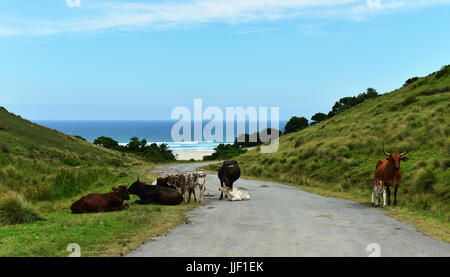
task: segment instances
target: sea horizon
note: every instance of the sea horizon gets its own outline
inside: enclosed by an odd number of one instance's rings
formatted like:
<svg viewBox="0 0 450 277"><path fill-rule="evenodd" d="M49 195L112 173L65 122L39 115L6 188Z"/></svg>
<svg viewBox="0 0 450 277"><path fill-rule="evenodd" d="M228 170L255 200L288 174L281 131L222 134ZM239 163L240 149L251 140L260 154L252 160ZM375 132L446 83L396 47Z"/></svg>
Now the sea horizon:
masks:
<svg viewBox="0 0 450 277"><path fill-rule="evenodd" d="M34 120L33 122L46 127L57 130L66 134L82 137L88 141L92 142L97 138L101 136L110 137L122 145L127 145L132 137L137 137L141 140L146 139L149 144L155 143L158 144L167 143L169 150L176 151L212 151L220 144L228 144L233 143L235 138L241 134L237 134L237 122L234 122L234 132L233 141L226 141L225 134L226 127L227 122L223 122L224 137L221 141L201 140L194 140L194 120L191 121L191 140L187 141L172 141L171 132L173 125L180 120ZM287 121L279 121L279 128L282 132ZM247 120L245 123L245 133L249 133L249 122L256 122ZM271 122L267 122L267 127L272 129ZM204 120L203 127L211 121Z"/></svg>

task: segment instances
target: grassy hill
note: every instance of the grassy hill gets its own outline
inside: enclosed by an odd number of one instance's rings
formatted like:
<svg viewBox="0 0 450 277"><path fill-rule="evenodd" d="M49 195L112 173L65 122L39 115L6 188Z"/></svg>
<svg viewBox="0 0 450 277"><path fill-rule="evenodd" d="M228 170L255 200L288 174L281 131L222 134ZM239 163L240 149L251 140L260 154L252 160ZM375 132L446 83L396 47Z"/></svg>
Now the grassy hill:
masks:
<svg viewBox="0 0 450 277"><path fill-rule="evenodd" d="M64 134L55 130L44 127L23 119L19 116L10 113L0 106L0 192L12 190L22 194L28 199L33 201L52 200L72 196L86 190L90 187L101 185L116 180L122 170L138 160L131 156L97 146L80 138Z"/></svg>
<svg viewBox="0 0 450 277"><path fill-rule="evenodd" d="M301 186L331 195L339 195L369 202L371 193L371 183L378 159L385 157L382 151L383 144L389 153L399 153L404 150L408 150L409 161L402 163L402 180L398 195L399 207L437 219L445 224L450 223L450 147L449 143L450 125L450 65L441 70L423 78L411 79L403 87L389 93L368 100L331 118L298 132L286 135L281 137L279 151L272 154L261 154L258 148L240 156L237 159L244 175L273 180Z"/></svg>
<svg viewBox="0 0 450 277"><path fill-rule="evenodd" d="M128 209L118 212L90 214L71 214L70 205L84 195L91 193L100 193L111 192L111 187L130 184L136 180L136 176L141 176L141 180L151 182L156 177L150 170L153 164L145 161L137 156L100 147L81 139L30 122L10 113L5 108L0 108L0 256L66 256L70 254L66 249L69 243L79 243L82 256L117 256L127 253L152 237L166 232L183 221L185 217L185 212L197 206L197 204L189 204L170 207L154 205L132 206ZM137 197L133 196L129 202L135 201Z"/></svg>

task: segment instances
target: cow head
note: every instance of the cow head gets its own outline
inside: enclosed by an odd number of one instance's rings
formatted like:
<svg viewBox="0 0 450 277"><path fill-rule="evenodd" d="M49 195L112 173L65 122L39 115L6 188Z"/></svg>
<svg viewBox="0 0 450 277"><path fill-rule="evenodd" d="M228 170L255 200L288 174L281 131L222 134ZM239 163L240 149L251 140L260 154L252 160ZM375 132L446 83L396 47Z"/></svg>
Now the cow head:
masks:
<svg viewBox="0 0 450 277"><path fill-rule="evenodd" d="M120 198L124 200L128 200L130 199L129 192L126 186L120 186L120 184L118 188L114 188L114 186L112 189L115 193L119 195Z"/></svg>
<svg viewBox="0 0 450 277"><path fill-rule="evenodd" d="M156 184L157 185L166 185L168 182L169 181L169 177L164 177L166 178L159 177L158 179L157 177Z"/></svg>
<svg viewBox="0 0 450 277"><path fill-rule="evenodd" d="M205 173L200 171L197 171L193 173L194 184L199 184L197 185L203 186L205 184L206 180L206 175Z"/></svg>
<svg viewBox="0 0 450 277"><path fill-rule="evenodd" d="M222 186L224 187L219 187L219 191L223 192L227 192L233 189L231 189L231 188L227 186Z"/></svg>
<svg viewBox="0 0 450 277"><path fill-rule="evenodd" d="M408 161L409 159L408 157L404 157L405 154L406 156L407 151L405 151L400 154L391 154L385 151L383 147L383 151L386 156L388 156L388 160L394 165L394 169L397 171L400 170L400 162L403 161Z"/></svg>
<svg viewBox="0 0 450 277"><path fill-rule="evenodd" d="M141 191L141 190L145 185L145 183L140 181L138 177L137 181L134 182L128 189L129 194L135 194Z"/></svg>

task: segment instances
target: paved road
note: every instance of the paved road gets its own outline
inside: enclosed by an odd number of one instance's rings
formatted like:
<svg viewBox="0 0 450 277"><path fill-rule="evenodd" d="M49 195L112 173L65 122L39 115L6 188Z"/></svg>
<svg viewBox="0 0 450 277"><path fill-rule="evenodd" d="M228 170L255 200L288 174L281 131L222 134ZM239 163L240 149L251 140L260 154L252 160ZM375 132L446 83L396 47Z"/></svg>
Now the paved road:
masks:
<svg viewBox="0 0 450 277"><path fill-rule="evenodd" d="M218 200L218 189L220 185L216 174L207 174L207 193L211 195L203 200L209 204L188 213L186 222L170 231L169 233L143 245L127 256L248 256L369 256L366 247L373 242L380 246L380 256L450 256L450 244L434 240L417 231L411 224L399 222L385 214L381 208L377 209L348 200L320 196L281 184L239 178L234 187L248 190L252 199L248 201L233 202L225 200ZM203 163L197 164L182 164L159 167L154 170L160 174L190 172Z"/></svg>

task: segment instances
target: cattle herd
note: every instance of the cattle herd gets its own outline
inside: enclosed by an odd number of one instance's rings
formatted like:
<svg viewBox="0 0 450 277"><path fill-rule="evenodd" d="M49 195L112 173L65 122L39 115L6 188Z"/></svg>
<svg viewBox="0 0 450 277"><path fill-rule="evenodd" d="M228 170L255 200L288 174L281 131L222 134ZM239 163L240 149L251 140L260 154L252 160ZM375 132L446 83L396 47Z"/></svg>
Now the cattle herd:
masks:
<svg viewBox="0 0 450 277"><path fill-rule="evenodd" d="M85 213L100 212L119 211L130 206L129 205L122 202L130 199L130 194L138 196L140 199L133 202L132 204L148 204L171 205L178 205L186 201L185 194L188 193L187 202L191 202L191 196L194 195L194 201L202 202L206 187L206 174L201 171L196 171L191 174L174 174L164 177L157 178L151 185L141 181L139 178L127 188L126 186L120 186L117 188L112 188L113 192L102 194L90 194L81 198L72 204L71 209L73 213ZM246 200L250 199L249 194L233 188L233 184L240 176L240 169L236 161L225 161L218 171L218 176L221 183L221 195L220 199L224 198L222 197L224 192L230 201ZM195 189L199 187L199 195L198 200Z"/></svg>
<svg viewBox="0 0 450 277"><path fill-rule="evenodd" d="M119 211L130 206L122 202L130 199L130 194L138 196L140 199L131 204L139 204L178 205L186 201L185 194L187 191L188 195L187 202L190 202L192 193L197 203L197 196L195 190L198 186L200 192L198 200L202 202L206 186L206 174L201 171L197 171L190 174L175 174L164 177L157 178L151 185L143 182L138 179L130 187L120 186L117 188L112 188L113 192L102 194L88 194L72 204L71 209L73 213L83 213L98 212ZM390 197L391 193L390 188L394 188L394 205L397 205L397 194L399 185L401 181L401 175L400 162L409 160L406 156L406 151L399 154L391 154L385 151L383 146L383 153L388 157L379 160L376 166L373 183L372 200L372 206L377 207L380 203L380 194L383 193L383 207L391 204ZM219 189L220 193L220 199L223 200L223 193L230 201L249 200L250 198L248 192L239 190L233 187L233 183L240 178L240 169L237 162L233 160L229 160L224 162L218 169L218 175L221 186Z"/></svg>

